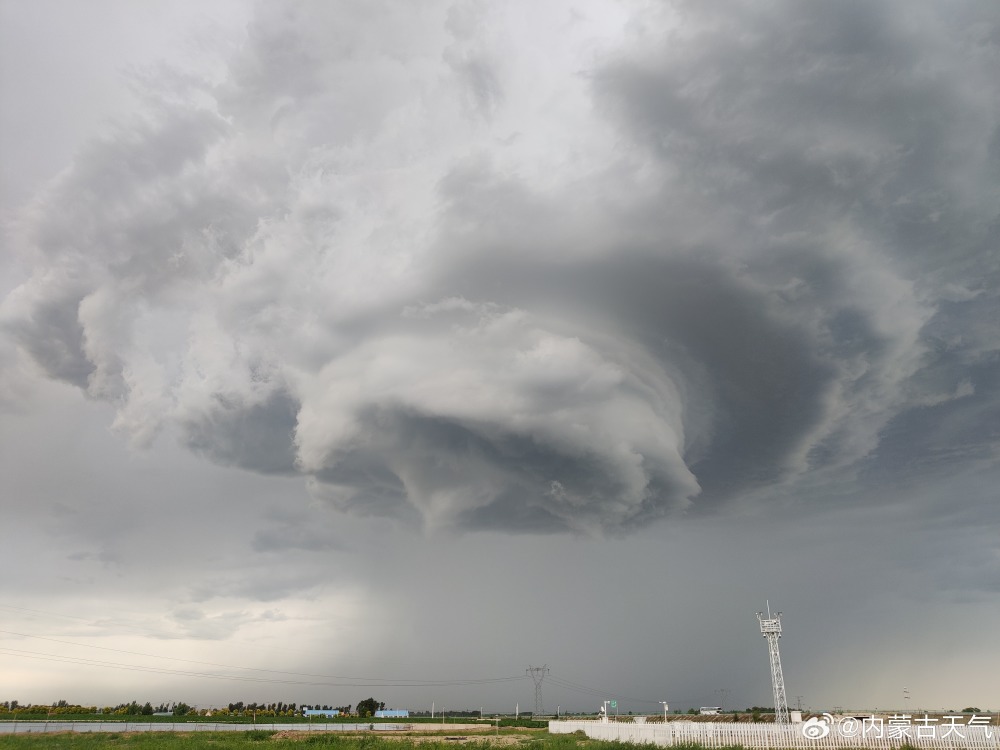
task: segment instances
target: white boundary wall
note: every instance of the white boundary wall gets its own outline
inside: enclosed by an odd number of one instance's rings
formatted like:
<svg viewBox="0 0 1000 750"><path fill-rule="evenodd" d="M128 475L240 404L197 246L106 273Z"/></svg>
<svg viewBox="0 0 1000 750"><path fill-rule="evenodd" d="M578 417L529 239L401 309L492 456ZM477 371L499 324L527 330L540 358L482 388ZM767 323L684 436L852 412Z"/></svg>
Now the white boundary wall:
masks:
<svg viewBox="0 0 1000 750"><path fill-rule="evenodd" d="M672 721L665 724L640 724L616 722L597 721L549 721L549 732L555 734L583 731L593 739L665 746L689 743L697 743L707 748L719 748L738 745L759 750L838 750L842 748L863 748L873 750L894 750L905 744L928 750L1000 750L1000 726L937 726L934 737L917 737L917 726L907 726L904 736L890 736L889 726L868 732L862 737L860 732L846 735L839 724L833 724L825 737L814 739L804 736L802 729L805 724L739 723Z"/></svg>

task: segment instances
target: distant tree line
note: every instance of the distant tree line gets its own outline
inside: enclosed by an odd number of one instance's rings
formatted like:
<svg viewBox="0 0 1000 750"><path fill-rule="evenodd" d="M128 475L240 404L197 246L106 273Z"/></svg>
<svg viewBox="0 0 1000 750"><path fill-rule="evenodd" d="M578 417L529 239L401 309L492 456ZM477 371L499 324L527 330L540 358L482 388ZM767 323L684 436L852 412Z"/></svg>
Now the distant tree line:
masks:
<svg viewBox="0 0 1000 750"><path fill-rule="evenodd" d="M184 703L164 703L154 706L148 701L142 704L133 701L112 706L86 706L78 704L71 704L65 700L61 700L48 704L32 704L22 705L16 700L0 702L0 713L47 715L96 714L135 716L150 716L156 713L172 713L176 715L184 715L193 710L190 706Z"/></svg>
<svg viewBox="0 0 1000 750"><path fill-rule="evenodd" d="M282 716L289 717L300 715L307 709L337 711L343 715L351 715L351 705L332 706L327 704L302 704L279 702L232 702L222 707L199 709L183 702L162 703L155 706L148 701L141 704L136 701L103 707L72 704L65 700L59 700L50 704L32 704L22 705L17 699L0 702L0 714L29 715L65 715L98 714L124 716L151 716L155 714L171 714L175 716L200 715L229 716L252 716L263 717ZM372 717L376 711L385 709L385 703L370 697L358 702L355 714L360 717Z"/></svg>

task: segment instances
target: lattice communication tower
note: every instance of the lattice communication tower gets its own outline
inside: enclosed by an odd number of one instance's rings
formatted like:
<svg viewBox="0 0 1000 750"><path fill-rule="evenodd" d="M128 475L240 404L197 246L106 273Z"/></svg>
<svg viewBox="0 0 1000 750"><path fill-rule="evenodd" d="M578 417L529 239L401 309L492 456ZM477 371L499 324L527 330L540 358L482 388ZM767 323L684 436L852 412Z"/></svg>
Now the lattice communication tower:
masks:
<svg viewBox="0 0 1000 750"><path fill-rule="evenodd" d="M542 682L545 675L550 671L546 665L539 667L533 667L529 665L526 673L532 677L535 687L535 704L534 717L543 715L542 692Z"/></svg>
<svg viewBox="0 0 1000 750"><path fill-rule="evenodd" d="M757 612L761 633L768 640L775 714L775 723L782 724L790 723L790 719L779 653L778 641L782 634L781 621L781 612L777 612L772 618L768 602L766 617L763 612Z"/></svg>

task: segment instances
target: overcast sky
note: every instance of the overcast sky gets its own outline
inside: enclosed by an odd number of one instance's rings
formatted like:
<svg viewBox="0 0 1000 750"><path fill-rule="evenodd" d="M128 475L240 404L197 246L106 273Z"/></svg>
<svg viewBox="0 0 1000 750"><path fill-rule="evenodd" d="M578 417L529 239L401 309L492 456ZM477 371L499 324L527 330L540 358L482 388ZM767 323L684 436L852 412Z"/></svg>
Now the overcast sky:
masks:
<svg viewBox="0 0 1000 750"><path fill-rule="evenodd" d="M370 695L400 708L533 709L534 688L524 669L545 664L544 709L593 710L606 697L637 713L701 705L772 705L767 649L753 614L767 604L784 612L783 660L789 701L822 710L845 707L911 707L1000 709L1000 84L1000 5L994 2L342 2L93 2L0 0L2 256L0 270L0 462L3 521L0 656L5 701L284 701L352 704Z"/></svg>

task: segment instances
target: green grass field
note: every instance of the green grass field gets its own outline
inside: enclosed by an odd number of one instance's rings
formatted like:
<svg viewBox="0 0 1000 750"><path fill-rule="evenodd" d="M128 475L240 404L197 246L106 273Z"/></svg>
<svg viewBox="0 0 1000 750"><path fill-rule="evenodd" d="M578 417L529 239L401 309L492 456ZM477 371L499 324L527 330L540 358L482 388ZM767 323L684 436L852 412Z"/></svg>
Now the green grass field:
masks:
<svg viewBox="0 0 1000 750"><path fill-rule="evenodd" d="M509 730L498 735L469 735L462 737L444 734L427 736L375 737L368 735L334 735L251 730L246 732L161 733L157 732L78 734L65 733L57 734L0 735L0 750L44 750L50 748L66 748L72 750L96 750L100 748L118 748L130 750L185 750L197 748L212 748L216 750L283 748L290 750L323 747L339 750L456 750L521 750L621 750L634 747L618 743L594 741L580 735L550 735L546 732L522 733Z"/></svg>
<svg viewBox="0 0 1000 750"><path fill-rule="evenodd" d="M181 716L132 716L108 714L58 714L48 715L41 712L36 714L20 714L15 717L9 714L0 714L0 720L8 722L16 721L41 723L46 721L77 722L89 721L114 722L123 724L180 723L252 724L256 722L266 724L368 724L372 723L399 724L431 724L447 726L451 724L472 724L481 723L485 726L494 726L494 721L490 719L480 721L477 717L456 717L434 718L420 717L398 718L359 718L355 716L328 718L315 717L311 720L301 716L262 716L255 719L248 715L225 715L203 716L192 714ZM547 720L500 718L500 727L547 728Z"/></svg>

